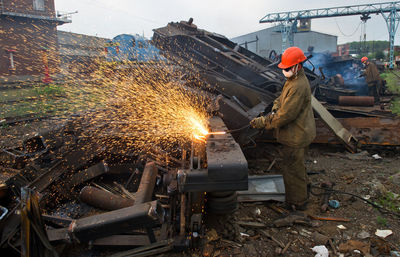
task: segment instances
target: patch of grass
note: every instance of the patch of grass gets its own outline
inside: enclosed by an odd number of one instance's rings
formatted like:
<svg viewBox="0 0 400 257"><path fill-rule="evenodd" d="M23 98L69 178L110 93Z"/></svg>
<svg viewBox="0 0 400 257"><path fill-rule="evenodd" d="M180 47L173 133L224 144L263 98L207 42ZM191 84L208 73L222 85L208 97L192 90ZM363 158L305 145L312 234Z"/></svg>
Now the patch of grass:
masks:
<svg viewBox="0 0 400 257"><path fill-rule="evenodd" d="M385 80L386 80L387 84L386 85L389 91L396 94L400 94L400 71L398 70L394 70L392 71L388 71L384 73L381 74L381 78ZM393 113L400 115L400 98L396 98L392 101L391 105L391 109Z"/></svg>
<svg viewBox="0 0 400 257"><path fill-rule="evenodd" d="M378 198L377 203L381 206L392 211L400 213L400 195L394 193L389 191L383 194Z"/></svg>
<svg viewBox="0 0 400 257"><path fill-rule="evenodd" d="M38 84L32 86L1 90L0 93L0 118L23 116L29 114L34 114L38 116L49 115L66 115L77 112L96 107L102 107L104 101L102 92L96 92L98 89L92 85L71 85L67 84L61 85L50 84L48 85Z"/></svg>
<svg viewBox="0 0 400 257"><path fill-rule="evenodd" d="M389 180L393 181L393 176L394 176L400 173L400 171L397 171L397 172L390 176L389 179Z"/></svg>
<svg viewBox="0 0 400 257"><path fill-rule="evenodd" d="M0 90L0 102L15 101L17 101L26 98L35 97L38 95L37 94L34 89L35 88L29 87L25 87L27 88L20 87L22 88L18 88L6 89Z"/></svg>
<svg viewBox="0 0 400 257"><path fill-rule="evenodd" d="M384 73L381 74L381 78L385 80L386 80L387 84L386 85L390 92L395 93L400 93L400 71L396 70L392 70L394 71L388 71Z"/></svg>
<svg viewBox="0 0 400 257"><path fill-rule="evenodd" d="M75 81L74 83L56 84L45 84L39 83L31 85L21 85L15 88L4 89L0 90L0 120L9 117L13 117L24 116L30 114L37 116L56 115L66 115L95 108L102 108L109 102L110 90L114 85L108 84L101 85L82 82L82 83Z"/></svg>
<svg viewBox="0 0 400 257"><path fill-rule="evenodd" d="M5 123L3 123L0 125L0 129L5 129L9 127L9 125Z"/></svg>
<svg viewBox="0 0 400 257"><path fill-rule="evenodd" d="M65 95L65 91L63 87L58 85L51 84L47 84L49 85L39 86L34 88L34 90L37 96L42 97L57 96L61 96Z"/></svg>
<svg viewBox="0 0 400 257"><path fill-rule="evenodd" d="M396 98L392 101L391 106L391 111L396 114L399 115L400 115L400 98Z"/></svg>
<svg viewBox="0 0 400 257"><path fill-rule="evenodd" d="M377 221L378 225L385 227L387 226L387 219L383 217L379 216L377 216Z"/></svg>

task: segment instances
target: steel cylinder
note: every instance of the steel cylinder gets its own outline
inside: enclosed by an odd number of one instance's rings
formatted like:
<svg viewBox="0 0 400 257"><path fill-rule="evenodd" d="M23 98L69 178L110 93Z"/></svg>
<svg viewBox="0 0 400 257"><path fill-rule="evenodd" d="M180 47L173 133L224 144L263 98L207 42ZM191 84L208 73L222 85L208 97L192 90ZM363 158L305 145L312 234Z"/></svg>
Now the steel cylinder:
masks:
<svg viewBox="0 0 400 257"><path fill-rule="evenodd" d="M138 190L137 189L135 204L139 204L151 201L152 200L152 196L154 189L158 172L158 170L154 162L148 162L145 167L142 175Z"/></svg>
<svg viewBox="0 0 400 257"><path fill-rule="evenodd" d="M131 199L123 198L124 197L90 186L85 186L80 193L80 200L85 203L97 208L105 210L115 210L123 208L132 206L135 202Z"/></svg>
<svg viewBox="0 0 400 257"><path fill-rule="evenodd" d="M339 105L344 106L373 106L374 104L374 97L370 96L339 96Z"/></svg>

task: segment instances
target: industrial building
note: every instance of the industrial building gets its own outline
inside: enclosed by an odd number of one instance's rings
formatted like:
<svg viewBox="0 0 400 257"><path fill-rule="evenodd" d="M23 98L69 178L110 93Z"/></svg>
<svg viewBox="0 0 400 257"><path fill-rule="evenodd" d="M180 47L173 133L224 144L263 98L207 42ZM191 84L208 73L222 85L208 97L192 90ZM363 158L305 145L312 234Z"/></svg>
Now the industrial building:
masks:
<svg viewBox="0 0 400 257"><path fill-rule="evenodd" d="M58 66L57 26L71 21L64 17L57 17L54 5L54 0L1 0L0 7L0 78L6 78L31 79L46 73L53 73L57 71Z"/></svg>
<svg viewBox="0 0 400 257"><path fill-rule="evenodd" d="M268 28L247 34L230 39L234 42L263 57L268 57L273 49L278 54L282 54L282 34L278 25L274 27ZM337 51L337 36L327 34L309 30L308 28L303 30L299 30L295 33L293 33L293 45L300 47L303 51L307 52L312 47L314 52L330 52L332 53Z"/></svg>

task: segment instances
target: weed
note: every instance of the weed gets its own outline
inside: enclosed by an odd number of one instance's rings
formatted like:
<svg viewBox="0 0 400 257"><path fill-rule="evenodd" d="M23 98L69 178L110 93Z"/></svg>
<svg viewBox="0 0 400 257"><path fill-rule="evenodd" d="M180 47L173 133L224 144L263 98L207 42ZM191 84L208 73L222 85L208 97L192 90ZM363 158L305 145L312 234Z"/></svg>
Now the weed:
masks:
<svg viewBox="0 0 400 257"><path fill-rule="evenodd" d="M6 123L1 123L0 127L1 129L5 129L9 127L10 126Z"/></svg>
<svg viewBox="0 0 400 257"><path fill-rule="evenodd" d="M387 71L389 72L382 73L381 76L382 79L386 80L387 84L386 85L388 89L390 92L399 94L400 92L400 72L398 71ZM391 105L391 109L393 113L400 115L400 98L396 98L392 101Z"/></svg>
<svg viewBox="0 0 400 257"><path fill-rule="evenodd" d="M65 92L63 88L57 85L51 84L47 85L38 87L35 87L35 91L38 96L61 96L65 94Z"/></svg>
<svg viewBox="0 0 400 257"><path fill-rule="evenodd" d="M391 103L391 109L393 113L400 115L400 98L395 98Z"/></svg>
<svg viewBox="0 0 400 257"><path fill-rule="evenodd" d="M394 193L389 191L383 194L379 197L377 203L381 206L395 212L400 212L400 195Z"/></svg>
<svg viewBox="0 0 400 257"><path fill-rule="evenodd" d="M377 223L381 226L386 227L387 223L387 219L383 217L379 216L377 216Z"/></svg>

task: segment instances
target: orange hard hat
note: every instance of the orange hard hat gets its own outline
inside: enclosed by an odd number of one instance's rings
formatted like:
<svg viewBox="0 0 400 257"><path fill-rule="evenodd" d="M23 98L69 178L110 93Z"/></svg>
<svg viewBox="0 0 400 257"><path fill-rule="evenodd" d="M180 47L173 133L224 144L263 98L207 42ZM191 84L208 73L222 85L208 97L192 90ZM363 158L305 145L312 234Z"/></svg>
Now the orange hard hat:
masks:
<svg viewBox="0 0 400 257"><path fill-rule="evenodd" d="M279 68L284 69L291 67L295 65L303 62L307 59L303 52L300 48L296 47L289 47L289 48L285 50L283 54L282 53L281 61L278 65Z"/></svg>
<svg viewBox="0 0 400 257"><path fill-rule="evenodd" d="M368 61L368 57L365 56L361 58L361 62L363 63L367 61Z"/></svg>

